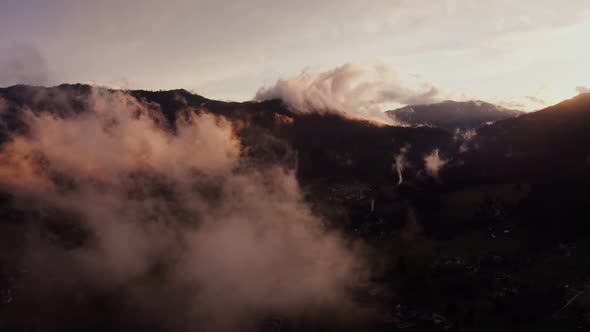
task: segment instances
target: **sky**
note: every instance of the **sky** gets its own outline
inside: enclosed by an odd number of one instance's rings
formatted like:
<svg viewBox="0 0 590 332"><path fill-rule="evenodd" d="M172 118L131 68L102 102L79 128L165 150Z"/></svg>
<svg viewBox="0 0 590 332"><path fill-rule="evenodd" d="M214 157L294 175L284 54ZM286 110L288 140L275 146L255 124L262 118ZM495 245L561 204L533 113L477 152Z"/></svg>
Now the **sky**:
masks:
<svg viewBox="0 0 590 332"><path fill-rule="evenodd" d="M347 64L379 63L397 76L396 84L403 83L407 77L440 90L442 99L479 99L518 109L533 110L558 102L590 88L590 14L590 2L586 0L479 0L375 0L371 1L343 0L252 0L248 1L180 0L157 1L153 0L103 1L75 0L0 0L0 86L22 83L41 85L56 85L62 83L92 83L124 88L157 90L183 88L213 99L244 101L253 99L262 87L273 87L278 79L296 78L302 73L325 73Z"/></svg>

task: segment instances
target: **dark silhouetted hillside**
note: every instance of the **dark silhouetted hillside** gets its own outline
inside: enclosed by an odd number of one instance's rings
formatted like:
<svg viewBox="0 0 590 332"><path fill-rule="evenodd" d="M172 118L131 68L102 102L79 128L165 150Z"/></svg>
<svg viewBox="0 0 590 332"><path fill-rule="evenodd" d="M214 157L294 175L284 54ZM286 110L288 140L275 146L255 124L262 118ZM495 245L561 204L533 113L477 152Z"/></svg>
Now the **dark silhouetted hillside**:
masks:
<svg viewBox="0 0 590 332"><path fill-rule="evenodd" d="M278 100L239 103L215 101L183 90L161 91L123 91L149 106L162 129L174 133L176 120L190 112L215 114L227 118L241 142L242 167L259 169L279 165L295 171L304 199L328 230L337 229L346 240L360 241L368 253L367 284L350 290L352 299L369 314L347 329L341 317L287 316L271 312L255 317L261 326L257 331L574 331L590 329L590 296L584 291L590 283L590 231L588 202L590 187L590 94L584 94L537 112L521 115L483 102L449 102L409 107L394 111L401 120L416 125L428 123L426 127L395 127L342 117L336 113L297 113ZM29 331L30 317L51 317L51 330L72 330L99 331L144 329L169 331L137 315L138 307L127 298L139 285L149 290L148 304L176 294L151 292L166 275L166 260L135 281L121 285L112 293L82 284L68 285L68 294L43 294L34 291L36 285L45 281L44 272L21 268L30 239L39 238L74 254L92 240L83 227L74 227L71 221L77 215L64 215L44 206L18 203L10 190L0 190L0 331ZM66 118L89 110L93 94L114 97L117 91L76 84L50 88L19 86L0 89L1 145L16 133L27 133L26 112L47 113ZM440 156L438 177L427 172L427 156ZM480 127L474 137L460 137L448 131ZM403 182L399 184L395 157L404 154ZM137 200L138 193L132 192L122 199ZM42 323L31 330L49 330ZM168 197L168 190L156 194Z"/></svg>
<svg viewBox="0 0 590 332"><path fill-rule="evenodd" d="M578 181L582 178L587 178L590 171L590 153L587 147L590 143L590 94L586 93L539 111L523 115L516 118L500 121L480 129L475 140L479 148L469 152L464 157L469 173L478 174L485 177L500 179L518 179L545 183L549 182Z"/></svg>

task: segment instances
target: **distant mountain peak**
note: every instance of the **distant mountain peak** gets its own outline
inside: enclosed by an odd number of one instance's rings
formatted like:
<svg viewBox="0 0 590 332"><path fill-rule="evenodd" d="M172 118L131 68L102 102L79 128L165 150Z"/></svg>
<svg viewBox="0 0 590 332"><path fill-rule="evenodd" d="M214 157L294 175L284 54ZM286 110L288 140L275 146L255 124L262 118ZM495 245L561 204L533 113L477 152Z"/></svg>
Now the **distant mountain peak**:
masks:
<svg viewBox="0 0 590 332"><path fill-rule="evenodd" d="M446 100L438 103L415 105L410 105L390 111L386 112L388 116L400 122L413 126L433 126L453 131L457 129L463 130L476 129L487 124L517 116L523 113L523 112L506 108L480 100L458 101L450 100Z"/></svg>

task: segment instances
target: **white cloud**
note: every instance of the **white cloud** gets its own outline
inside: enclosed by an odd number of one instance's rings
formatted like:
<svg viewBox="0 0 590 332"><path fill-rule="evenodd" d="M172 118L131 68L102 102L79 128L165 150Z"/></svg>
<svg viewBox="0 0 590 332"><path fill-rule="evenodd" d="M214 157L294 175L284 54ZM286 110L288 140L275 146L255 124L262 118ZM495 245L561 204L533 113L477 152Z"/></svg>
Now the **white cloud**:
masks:
<svg viewBox="0 0 590 332"><path fill-rule="evenodd" d="M431 153L424 157L425 167L427 174L435 178L438 178L439 172L440 170L448 161L442 158L441 158L439 149L434 149Z"/></svg>
<svg viewBox="0 0 590 332"><path fill-rule="evenodd" d="M408 161L407 160L406 155L411 147L408 143L402 147L400 149L398 154L394 155L394 162L393 167L396 171L398 176L398 185L402 184L404 180L403 177L403 173L404 169L410 166Z"/></svg>
<svg viewBox="0 0 590 332"><path fill-rule="evenodd" d="M382 113L380 106L387 103L412 104L432 103L442 99L443 94L437 86L416 76L402 75L384 63L376 62L372 63L349 63L324 72L315 72L305 71L298 75L287 79L279 79L273 86L260 88L255 97L257 101L277 98L281 99L293 109L302 112L343 112L351 115L387 123L391 123L391 119Z"/></svg>
<svg viewBox="0 0 590 332"><path fill-rule="evenodd" d="M304 200L293 171L279 166L260 168L243 164L240 142L234 132L232 124L223 118L207 114L197 115L188 111L178 118L174 134L160 125L158 110L123 93L106 93L95 88L91 97L83 101L85 112L58 117L36 110L21 110L29 130L24 134L15 134L0 152L0 186L28 208L45 214L57 211L71 217L72 227L84 229L91 238L74 249L66 250L54 241L41 239L28 241L22 264L40 278L27 281L28 294L45 291L79 294L78 284L86 291L99 289L118 294L119 298L132 305L134 315L144 315L173 331L183 319L191 321L191 329L211 331L240 331L267 313L282 315L299 314L312 307L314 315L325 310L348 310L355 306L347 291L363 275L364 261L360 252L338 232L328 230ZM165 267L157 283L137 282L152 275L154 267ZM33 224L39 224L33 212Z"/></svg>

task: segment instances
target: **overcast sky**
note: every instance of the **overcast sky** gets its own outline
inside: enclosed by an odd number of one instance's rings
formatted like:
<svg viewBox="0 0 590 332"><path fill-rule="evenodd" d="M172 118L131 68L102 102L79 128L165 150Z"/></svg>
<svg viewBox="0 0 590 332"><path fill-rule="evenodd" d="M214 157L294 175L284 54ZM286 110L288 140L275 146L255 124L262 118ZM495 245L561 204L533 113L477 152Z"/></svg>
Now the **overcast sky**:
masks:
<svg viewBox="0 0 590 332"><path fill-rule="evenodd" d="M183 88L217 99L250 100L260 87L273 85L278 78L289 78L304 70L322 72L348 63L383 62L400 74L420 77L456 98L477 98L519 108L534 109L572 96L590 85L590 0L478 0L372 0L303 0L297 1L267 0L232 1L212 0L125 1L103 0L0 0L0 85L19 83L53 85L65 82L93 82L128 88L162 89Z"/></svg>

